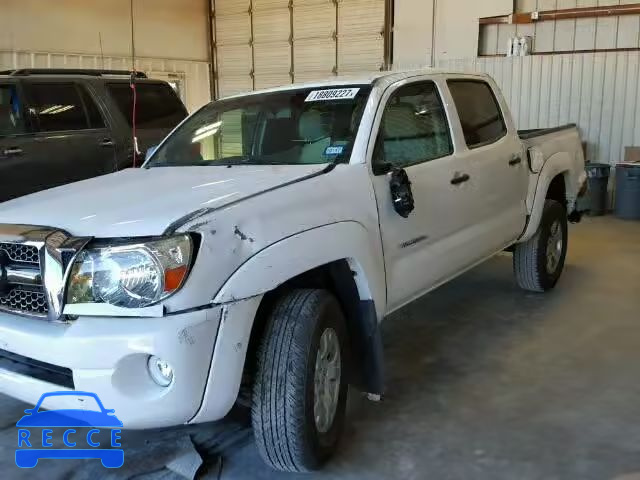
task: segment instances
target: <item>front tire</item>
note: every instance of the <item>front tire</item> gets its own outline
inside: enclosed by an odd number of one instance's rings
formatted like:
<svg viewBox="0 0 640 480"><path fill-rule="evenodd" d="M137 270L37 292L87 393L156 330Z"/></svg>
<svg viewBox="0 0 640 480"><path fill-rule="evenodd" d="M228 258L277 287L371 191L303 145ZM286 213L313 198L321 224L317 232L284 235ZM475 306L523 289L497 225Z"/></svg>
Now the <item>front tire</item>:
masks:
<svg viewBox="0 0 640 480"><path fill-rule="evenodd" d="M345 415L348 386L346 380L347 339L344 317L337 300L326 290L306 289L289 291L278 300L268 320L258 355L257 369L252 400L252 424L258 449L265 462L277 470L293 472L306 472L318 469L333 453L341 434Z"/></svg>
<svg viewBox="0 0 640 480"><path fill-rule="evenodd" d="M544 292L553 288L559 279L563 270L566 256L568 240L567 214L564 206L557 201L546 199L541 220L536 234L526 242L516 245L513 257L513 264L514 272L518 285L525 290L537 292Z"/></svg>

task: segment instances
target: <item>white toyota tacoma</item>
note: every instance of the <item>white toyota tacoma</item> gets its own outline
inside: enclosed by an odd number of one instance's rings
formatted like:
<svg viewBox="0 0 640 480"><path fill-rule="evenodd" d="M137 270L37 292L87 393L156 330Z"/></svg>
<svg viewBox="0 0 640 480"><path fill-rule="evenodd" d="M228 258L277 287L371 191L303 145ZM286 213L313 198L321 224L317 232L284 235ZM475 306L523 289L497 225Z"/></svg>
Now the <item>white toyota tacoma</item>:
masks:
<svg viewBox="0 0 640 480"><path fill-rule="evenodd" d="M115 412L127 428L150 428L212 421L224 417L245 392L252 404L253 425L259 450L267 463L277 469L299 472L318 468L334 451L344 422L347 387L351 384L375 399L383 393L383 361L379 323L388 314L497 253L512 250L515 279L525 289L541 293L554 287L562 271L567 249L567 221L579 221L576 201L585 189L584 157L576 126L518 133L499 89L488 76L426 70L284 87L232 97L211 103L190 116L160 144L141 169L131 169L26 196L0 205L0 391L30 403L51 390L92 391ZM48 408L80 408L74 396L59 396Z"/></svg>

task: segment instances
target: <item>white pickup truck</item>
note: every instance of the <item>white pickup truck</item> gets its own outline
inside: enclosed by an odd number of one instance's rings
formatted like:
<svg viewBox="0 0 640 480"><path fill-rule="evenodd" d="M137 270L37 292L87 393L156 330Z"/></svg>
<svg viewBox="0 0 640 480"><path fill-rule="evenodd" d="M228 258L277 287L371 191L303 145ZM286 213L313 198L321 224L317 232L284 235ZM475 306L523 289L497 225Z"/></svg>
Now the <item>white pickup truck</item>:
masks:
<svg viewBox="0 0 640 480"><path fill-rule="evenodd" d="M383 358L378 323L388 314L497 253L512 250L516 282L525 289L542 292L553 288L562 272L567 246L567 220L580 220L575 204L585 185L583 150L576 126L520 133L515 128L503 97L490 77L425 70L283 87L224 99L207 105L189 117L162 142L141 169L131 169L0 203L0 391L33 404L45 391L60 390L94 391L128 428L146 428L212 421L224 417L245 390L252 403L253 428L264 461L278 470L303 471L318 468L334 450L343 425L348 384L377 398L383 393ZM48 408L80 408L74 396L59 396Z"/></svg>

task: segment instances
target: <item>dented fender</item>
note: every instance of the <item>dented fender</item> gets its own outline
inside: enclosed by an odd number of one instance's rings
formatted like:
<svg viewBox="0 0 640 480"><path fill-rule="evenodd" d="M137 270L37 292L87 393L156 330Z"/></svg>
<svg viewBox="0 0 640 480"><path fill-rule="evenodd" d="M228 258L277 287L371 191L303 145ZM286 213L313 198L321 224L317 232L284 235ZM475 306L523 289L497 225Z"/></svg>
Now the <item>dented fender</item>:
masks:
<svg viewBox="0 0 640 480"><path fill-rule="evenodd" d="M258 252L241 265L229 278L215 296L214 303L223 304L264 294L292 278L307 271L334 261L346 259L350 266L362 300L374 300L378 312L384 312L386 304L386 291L383 259L381 250L376 246L375 240L377 233L368 231L362 224L354 221L343 221L306 230L281 240Z"/></svg>

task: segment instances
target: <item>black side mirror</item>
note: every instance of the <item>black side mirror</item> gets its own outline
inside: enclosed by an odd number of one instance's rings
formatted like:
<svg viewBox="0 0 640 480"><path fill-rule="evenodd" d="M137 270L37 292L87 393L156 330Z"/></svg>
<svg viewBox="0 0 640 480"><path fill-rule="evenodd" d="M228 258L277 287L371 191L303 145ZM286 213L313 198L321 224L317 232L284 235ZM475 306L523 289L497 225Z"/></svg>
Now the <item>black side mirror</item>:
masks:
<svg viewBox="0 0 640 480"><path fill-rule="evenodd" d="M403 169L394 168L391 170L390 187L391 197L395 211L404 218L407 218L414 209L414 200L411 188L411 183L405 170Z"/></svg>

